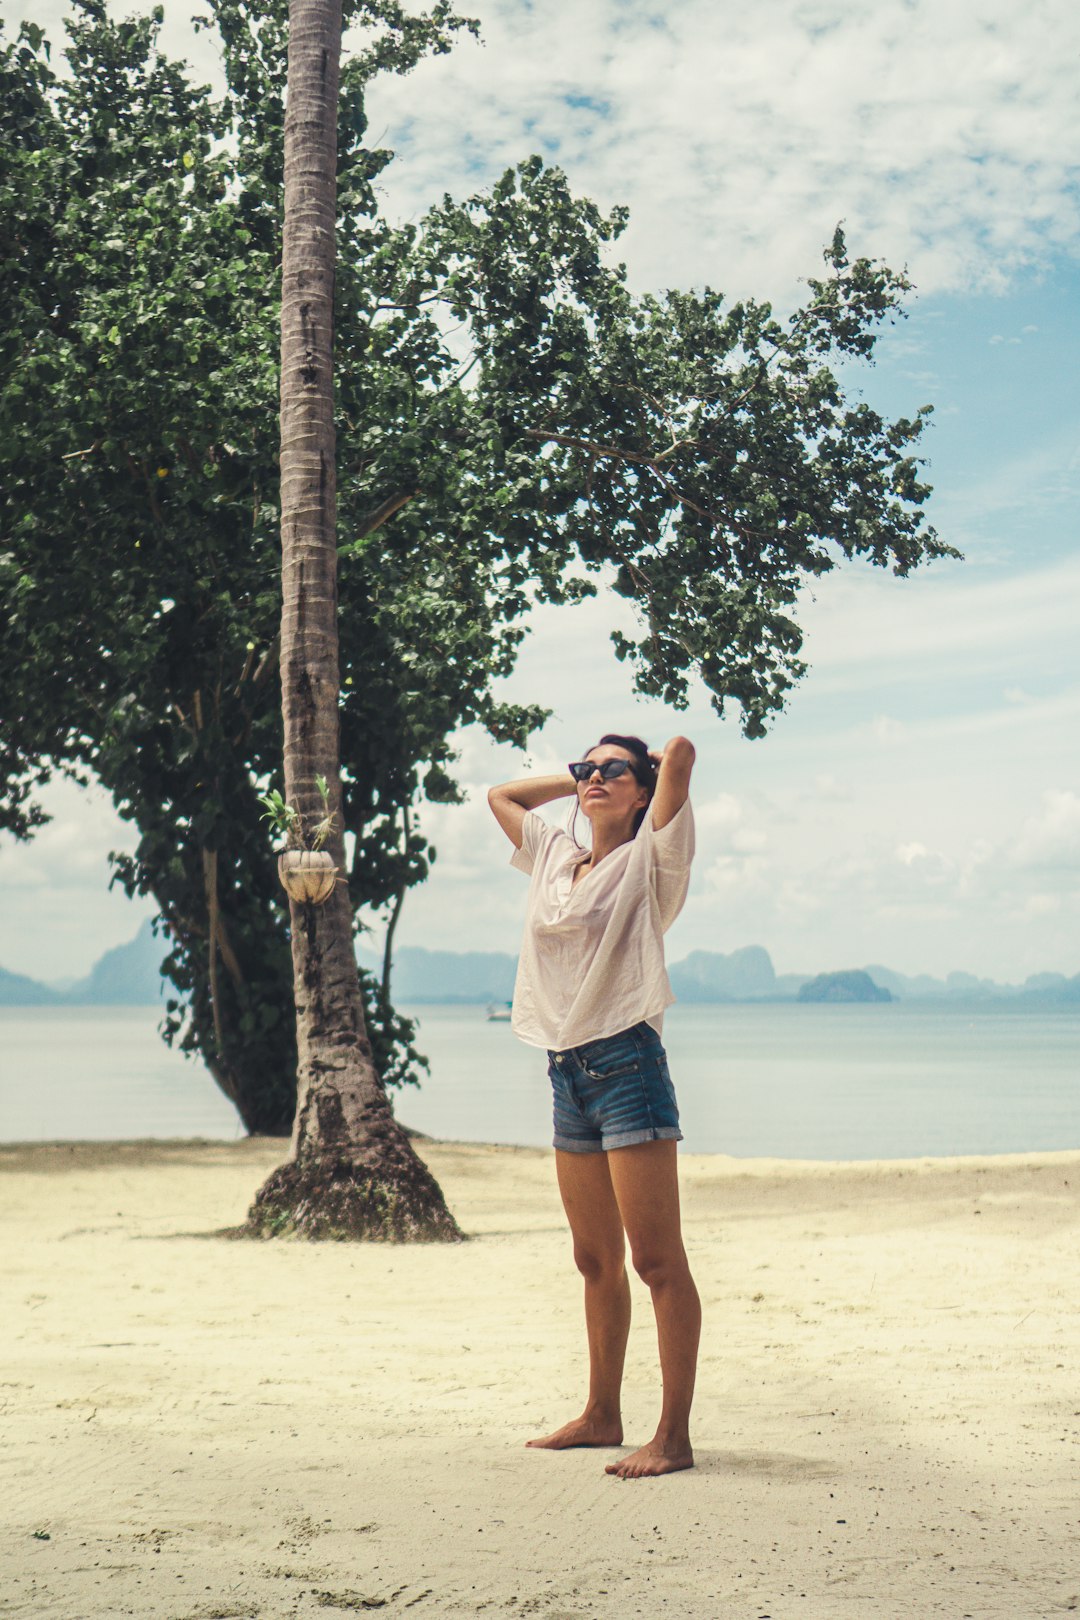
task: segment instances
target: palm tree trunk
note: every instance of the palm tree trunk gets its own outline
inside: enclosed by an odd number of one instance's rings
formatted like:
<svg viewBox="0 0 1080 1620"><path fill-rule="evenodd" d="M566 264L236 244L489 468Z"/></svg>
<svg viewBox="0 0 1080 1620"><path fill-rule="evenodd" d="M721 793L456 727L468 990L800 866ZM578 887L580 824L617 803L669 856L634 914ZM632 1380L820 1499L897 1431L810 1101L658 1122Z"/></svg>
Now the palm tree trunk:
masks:
<svg viewBox="0 0 1080 1620"><path fill-rule="evenodd" d="M333 344L338 86L342 21L340 0L290 0L281 333L281 458L282 604L281 663L286 797L312 826L320 811L315 777L325 776L341 829L338 724L339 693ZM340 875L334 895L322 906L291 902L291 932L298 1047L297 1104L290 1157L262 1186L249 1213L249 1229L263 1236L289 1232L313 1238L461 1238L440 1190L395 1119L372 1059L359 988L341 831L327 843Z"/></svg>

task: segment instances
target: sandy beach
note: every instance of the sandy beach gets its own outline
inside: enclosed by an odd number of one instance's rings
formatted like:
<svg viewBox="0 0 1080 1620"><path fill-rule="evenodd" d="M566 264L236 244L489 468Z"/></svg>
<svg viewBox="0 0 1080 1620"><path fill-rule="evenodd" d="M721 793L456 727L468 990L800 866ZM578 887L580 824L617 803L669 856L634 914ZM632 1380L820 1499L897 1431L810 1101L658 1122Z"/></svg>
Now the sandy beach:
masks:
<svg viewBox="0 0 1080 1620"><path fill-rule="evenodd" d="M612 1452L539 1453L522 1445L580 1410L584 1354L581 1301L547 1151L420 1143L471 1241L458 1246L407 1248L234 1243L212 1234L236 1223L284 1144L261 1138L237 1143L52 1144L2 1147L4 1501L0 1615L85 1619L126 1615L196 1620L385 1610L388 1614L769 1619L934 1616L1042 1620L1080 1607L1079 1153L872 1164L809 1164L686 1155L682 1163L687 1244L706 1310L692 1471L657 1481L619 1482L602 1473ZM659 1369L648 1297L636 1278L625 1409L628 1444L646 1440L656 1419Z"/></svg>

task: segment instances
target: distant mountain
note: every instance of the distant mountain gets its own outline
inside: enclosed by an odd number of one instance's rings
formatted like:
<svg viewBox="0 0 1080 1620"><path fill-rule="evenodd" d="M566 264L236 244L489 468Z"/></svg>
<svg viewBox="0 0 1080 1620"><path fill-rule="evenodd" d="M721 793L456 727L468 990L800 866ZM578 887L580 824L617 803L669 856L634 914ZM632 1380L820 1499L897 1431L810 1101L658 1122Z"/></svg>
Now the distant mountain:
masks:
<svg viewBox="0 0 1080 1620"><path fill-rule="evenodd" d="M1080 1004L1080 973L1068 979L1058 974L1037 974L1031 975L1017 994L1024 1001L1053 1004Z"/></svg>
<svg viewBox="0 0 1080 1620"><path fill-rule="evenodd" d="M0 968L0 1006L33 1006L62 1004L65 998L62 994L26 976Z"/></svg>
<svg viewBox="0 0 1080 1620"><path fill-rule="evenodd" d="M1070 981L1063 975L1059 973L1045 972L1030 975L1025 981L1023 990L1041 992L1046 991L1055 992L1067 986Z"/></svg>
<svg viewBox="0 0 1080 1620"><path fill-rule="evenodd" d="M780 978L776 975L768 952L761 946L747 946L726 955L699 950L668 968L672 986L678 1000L689 1003L791 999L804 981L804 975L786 975Z"/></svg>
<svg viewBox="0 0 1080 1620"><path fill-rule="evenodd" d="M818 975L801 986L796 999L801 1003L872 1003L891 1002L894 998L890 990L878 986L866 971L860 970L842 970Z"/></svg>
<svg viewBox="0 0 1080 1620"><path fill-rule="evenodd" d="M84 979L48 985L0 967L0 1006L141 1005L159 1006L169 982L161 978L160 965L168 947L163 939L154 937L151 922L147 918L132 941L104 952Z"/></svg>
<svg viewBox="0 0 1080 1620"><path fill-rule="evenodd" d="M146 918L132 942L107 950L94 965L88 977L72 985L63 998L72 1005L158 1005L168 983L161 977L160 964L167 952L167 942L154 936L152 920Z"/></svg>
<svg viewBox="0 0 1080 1620"><path fill-rule="evenodd" d="M159 1005L168 986L159 973L168 942L154 935L148 919L131 942L103 953L86 978L73 983L47 985L0 967L0 1006L113 1005ZM394 956L391 991L397 1004L506 1002L512 997L517 958L510 953L433 951L420 947L401 947ZM668 968L676 998L683 1003L749 1003L808 999L802 993L813 974L776 974L768 950L756 945L725 953L697 950ZM1004 985L957 971L940 980L928 975L907 976L879 964L854 971L898 1000L1003 1000L1046 1006L1080 1004L1080 974L1070 978L1054 972L1034 973L1020 986ZM360 949L360 963L376 973L382 966L373 953ZM836 973L817 977L837 979Z"/></svg>
<svg viewBox="0 0 1080 1620"><path fill-rule="evenodd" d="M1070 979L1059 973L1041 973L1030 975L1021 986L1008 985L962 972L952 972L943 980L926 975L906 976L879 964L871 964L865 970L876 983L890 990L896 999L911 1000L940 999L1017 999L1051 1003L1063 1002L1068 1003L1080 1000L1080 974Z"/></svg>
<svg viewBox="0 0 1080 1620"><path fill-rule="evenodd" d="M875 982L890 990L897 999L921 999L952 996L966 997L1015 993L1014 987L998 985L993 981L962 972L950 973L946 979L938 979L928 975L908 976L879 964L871 964L865 969Z"/></svg>
<svg viewBox="0 0 1080 1620"><path fill-rule="evenodd" d="M394 1001L402 1003L479 1003L508 1001L512 995L518 958L507 953L433 951L420 947L401 947L393 956L391 994ZM366 968L377 970L372 954L361 951L360 960Z"/></svg>

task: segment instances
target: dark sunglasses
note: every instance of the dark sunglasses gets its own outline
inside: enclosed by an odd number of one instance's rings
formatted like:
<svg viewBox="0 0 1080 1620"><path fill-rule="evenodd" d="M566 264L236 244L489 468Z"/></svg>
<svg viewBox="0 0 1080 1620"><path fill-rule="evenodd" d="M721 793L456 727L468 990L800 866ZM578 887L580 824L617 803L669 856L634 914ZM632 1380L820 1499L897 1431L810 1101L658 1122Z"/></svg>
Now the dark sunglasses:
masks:
<svg viewBox="0 0 1080 1620"><path fill-rule="evenodd" d="M568 768L575 781L581 782L588 781L598 770L603 781L609 781L618 777L632 768L628 759L616 758L600 763L587 760L570 763Z"/></svg>

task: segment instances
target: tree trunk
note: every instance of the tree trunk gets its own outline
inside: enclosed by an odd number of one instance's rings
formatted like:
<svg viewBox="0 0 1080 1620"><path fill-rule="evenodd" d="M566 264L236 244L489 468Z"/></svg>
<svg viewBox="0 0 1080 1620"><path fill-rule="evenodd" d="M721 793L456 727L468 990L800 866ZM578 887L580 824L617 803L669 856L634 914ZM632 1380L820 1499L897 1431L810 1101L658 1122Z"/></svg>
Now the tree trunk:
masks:
<svg viewBox="0 0 1080 1620"><path fill-rule="evenodd" d="M281 334L282 684L286 797L312 826L320 813L315 777L326 777L338 829L327 844L341 876L332 897L320 906L290 902L298 1058L297 1103L290 1158L262 1186L248 1215L249 1230L261 1236L291 1233L311 1238L461 1239L440 1190L395 1120L374 1064L365 1025L355 957L340 815L335 444L332 371L338 90L342 0L291 0L285 138L285 200Z"/></svg>

